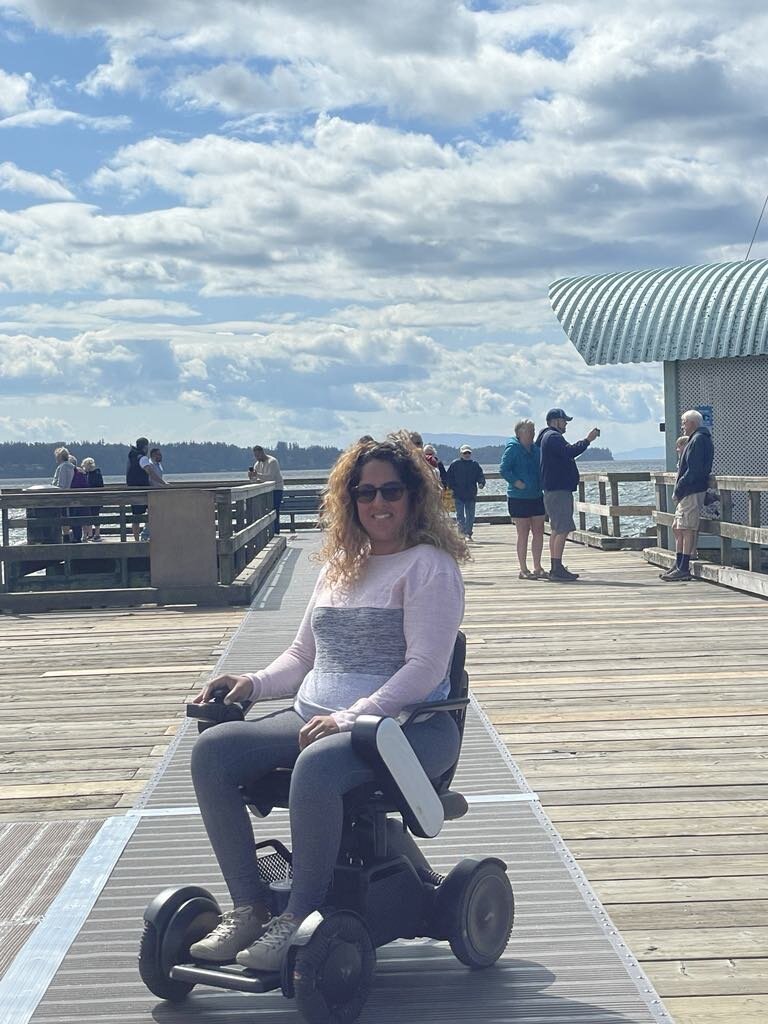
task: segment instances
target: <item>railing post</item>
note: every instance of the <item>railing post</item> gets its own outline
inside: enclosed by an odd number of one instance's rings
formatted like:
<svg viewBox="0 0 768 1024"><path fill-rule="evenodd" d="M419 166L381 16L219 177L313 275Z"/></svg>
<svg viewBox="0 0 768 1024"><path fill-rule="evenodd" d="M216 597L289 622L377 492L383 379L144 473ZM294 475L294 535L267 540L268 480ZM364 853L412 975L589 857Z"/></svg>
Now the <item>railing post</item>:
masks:
<svg viewBox="0 0 768 1024"><path fill-rule="evenodd" d="M607 506L607 494L606 483L603 479L598 481L599 504L602 506ZM600 531L603 536L608 536L608 517L604 514L600 516Z"/></svg>
<svg viewBox="0 0 768 1024"><path fill-rule="evenodd" d="M662 477L656 477L656 482L655 486L656 494L656 505L658 511L666 513L668 510L667 486ZM658 546L665 549L669 549L669 527L660 522L657 525L657 542Z"/></svg>
<svg viewBox="0 0 768 1024"><path fill-rule="evenodd" d="M126 504L125 502L121 502L118 507L119 511L119 538L121 543L127 542L127 533Z"/></svg>
<svg viewBox="0 0 768 1024"><path fill-rule="evenodd" d="M608 477L610 486L610 504L615 507L620 505L619 494L619 482L609 473ZM620 516L612 516L612 532L614 537L621 537L621 529Z"/></svg>
<svg viewBox="0 0 768 1024"><path fill-rule="evenodd" d="M584 481L580 479L578 486L578 498L581 503L586 502L586 485ZM586 511L580 510L578 514L579 518L579 526L580 530L585 531L587 527Z"/></svg>
<svg viewBox="0 0 768 1024"><path fill-rule="evenodd" d="M761 516L761 492L751 491L747 491L748 499L748 522L751 527L759 528ZM752 572L760 572L762 567L761 546L760 544L749 543L749 570Z"/></svg>
<svg viewBox="0 0 768 1024"><path fill-rule="evenodd" d="M733 521L732 506L732 492L729 490L720 489L721 522L731 523ZM720 535L720 564L729 566L733 564L732 557L732 542L731 538Z"/></svg>
<svg viewBox="0 0 768 1024"><path fill-rule="evenodd" d="M227 499L217 502L219 551L219 580L221 584L228 585L232 583L235 577L234 568L234 554L222 552L222 542L231 539L233 533L232 522L232 510L230 501L228 496Z"/></svg>

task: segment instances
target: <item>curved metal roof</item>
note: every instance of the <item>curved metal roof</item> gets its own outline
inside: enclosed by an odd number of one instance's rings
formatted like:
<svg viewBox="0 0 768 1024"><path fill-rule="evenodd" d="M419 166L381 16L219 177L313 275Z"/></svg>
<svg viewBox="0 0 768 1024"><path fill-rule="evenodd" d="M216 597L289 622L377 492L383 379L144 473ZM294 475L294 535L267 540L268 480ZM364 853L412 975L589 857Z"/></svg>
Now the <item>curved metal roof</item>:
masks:
<svg viewBox="0 0 768 1024"><path fill-rule="evenodd" d="M683 360L768 354L768 259L562 279L552 283L548 294L554 311L567 336L588 364Z"/></svg>

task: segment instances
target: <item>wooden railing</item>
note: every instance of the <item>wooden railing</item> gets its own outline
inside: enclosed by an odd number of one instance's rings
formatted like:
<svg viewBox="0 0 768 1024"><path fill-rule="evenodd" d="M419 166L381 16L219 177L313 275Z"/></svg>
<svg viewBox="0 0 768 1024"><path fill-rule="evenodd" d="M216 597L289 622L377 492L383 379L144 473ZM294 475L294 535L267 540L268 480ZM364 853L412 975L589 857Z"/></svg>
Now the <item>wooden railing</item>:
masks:
<svg viewBox="0 0 768 1024"><path fill-rule="evenodd" d="M2 590L0 608L12 610L142 603L227 603L248 601L285 544L274 536L273 487L272 483L223 485L212 482L179 484L146 490L111 484L102 489L48 490L3 489L0 496ZM102 538L101 544L64 540L63 530L81 527L91 522L97 514ZM134 520L149 526L149 539L133 540L132 527Z"/></svg>
<svg viewBox="0 0 768 1024"><path fill-rule="evenodd" d="M768 517L762 513L768 497L768 477L743 477L719 475L710 478L710 487L719 494L719 517L703 518L698 526L702 558L692 559L692 571L694 575L768 597ZM646 551L646 557L656 564L668 566L674 562L674 540L672 529L674 517L672 495L676 477L674 473L652 472L656 494L656 506L653 517L657 525L657 546ZM712 548L705 548L701 536L719 538L719 544ZM738 518L745 518L747 523L737 522Z"/></svg>
<svg viewBox="0 0 768 1024"><path fill-rule="evenodd" d="M627 518L642 519L642 529L653 527L654 504L621 504L621 484L646 481L650 484L650 472L586 472L582 473L575 509L579 519L579 529L571 536L579 542L608 549L623 547L641 548L655 543L652 536L638 536L635 522L635 535L629 535L621 520ZM477 505L499 505L498 513L485 511L476 515L476 522L499 525L508 523L506 486L503 493L489 493L485 490L478 492ZM286 480L285 501L289 502L304 495L318 496L326 478L309 475ZM310 529L317 527L317 514L311 510L291 512L289 507L284 518L290 518L291 529ZM587 501L586 490L589 485L597 485L598 502ZM599 529L588 529L588 516L598 517ZM501 480L499 472L486 472L486 481Z"/></svg>

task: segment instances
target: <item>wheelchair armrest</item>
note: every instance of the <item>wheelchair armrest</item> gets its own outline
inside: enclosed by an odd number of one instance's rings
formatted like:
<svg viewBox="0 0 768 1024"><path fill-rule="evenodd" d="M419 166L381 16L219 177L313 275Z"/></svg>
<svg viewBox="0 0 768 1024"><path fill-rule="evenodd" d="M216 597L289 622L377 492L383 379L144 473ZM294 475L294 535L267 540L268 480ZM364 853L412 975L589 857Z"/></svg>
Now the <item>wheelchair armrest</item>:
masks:
<svg viewBox="0 0 768 1024"><path fill-rule="evenodd" d="M434 712L445 711L453 711L465 708L469 705L469 698L457 698L455 699L442 701L426 702L414 705L406 709L409 713L407 719L401 724L401 728L404 728L422 717Z"/></svg>
<svg viewBox="0 0 768 1024"><path fill-rule="evenodd" d="M421 838L432 838L439 833L444 821L444 811L442 803L410 744L394 718L360 715L352 727L352 748L375 769L378 782L396 805L410 831Z"/></svg>

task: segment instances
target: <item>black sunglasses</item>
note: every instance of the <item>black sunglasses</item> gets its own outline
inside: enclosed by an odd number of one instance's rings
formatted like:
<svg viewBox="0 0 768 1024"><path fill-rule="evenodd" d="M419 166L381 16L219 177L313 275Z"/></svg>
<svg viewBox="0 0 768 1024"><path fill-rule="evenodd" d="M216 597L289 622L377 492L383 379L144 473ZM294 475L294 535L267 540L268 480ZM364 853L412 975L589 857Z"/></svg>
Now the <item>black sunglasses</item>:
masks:
<svg viewBox="0 0 768 1024"><path fill-rule="evenodd" d="M358 502L367 504L373 502L378 492L385 502L392 503L400 500L406 492L406 487L401 483L392 482L379 487L374 487L371 485L365 485L351 488L352 497Z"/></svg>

